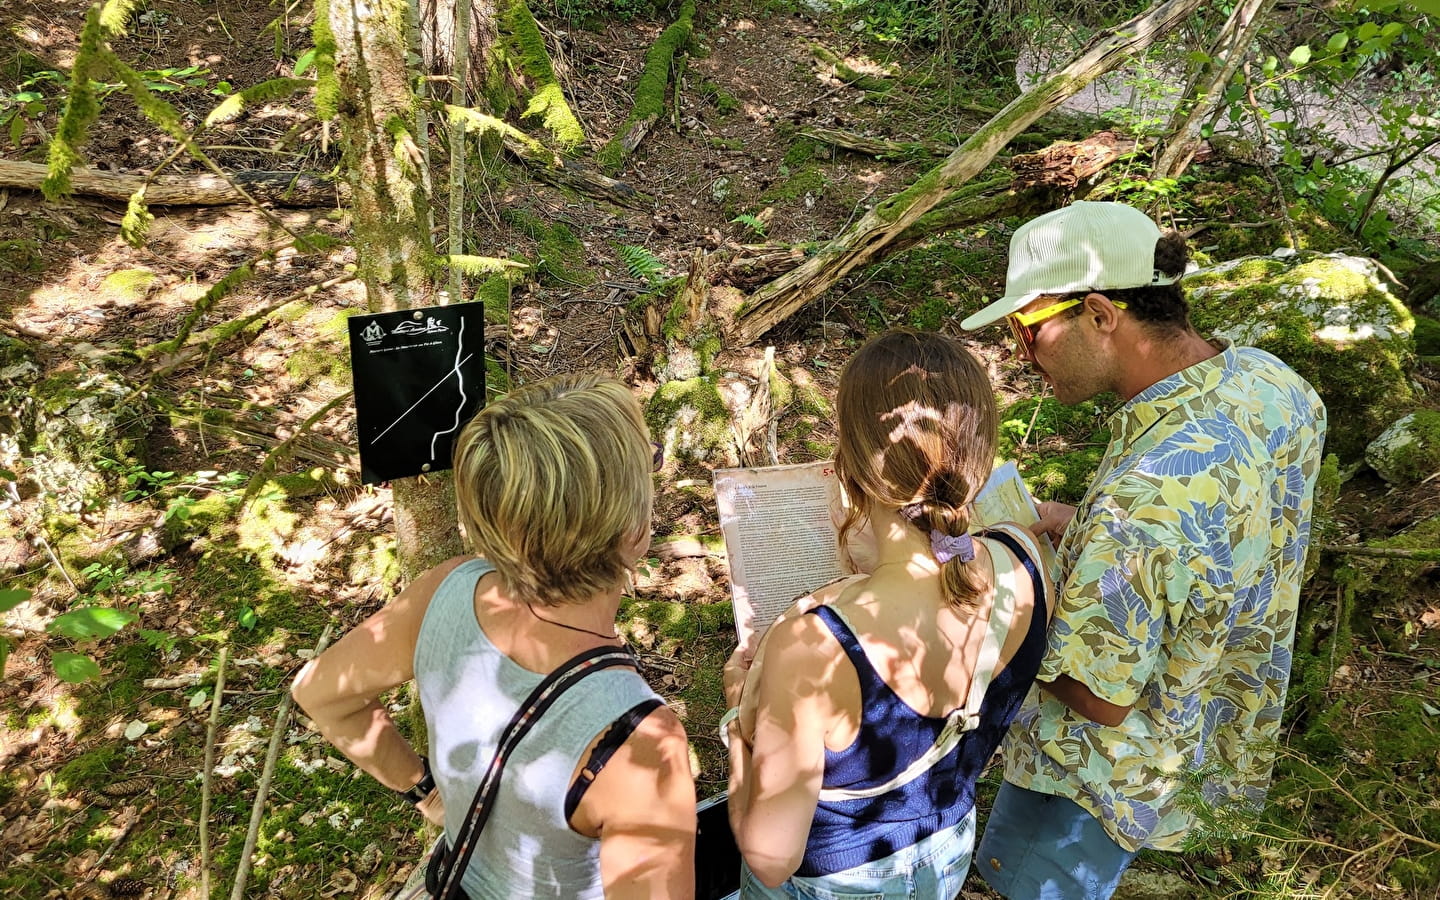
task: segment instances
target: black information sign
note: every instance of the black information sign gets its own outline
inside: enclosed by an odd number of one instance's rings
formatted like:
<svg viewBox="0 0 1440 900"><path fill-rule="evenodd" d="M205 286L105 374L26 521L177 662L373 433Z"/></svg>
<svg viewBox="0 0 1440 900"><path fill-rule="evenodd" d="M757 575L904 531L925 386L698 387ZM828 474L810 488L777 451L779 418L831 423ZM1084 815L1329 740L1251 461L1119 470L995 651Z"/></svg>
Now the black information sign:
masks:
<svg viewBox="0 0 1440 900"><path fill-rule="evenodd" d="M374 483L451 468L453 443L462 427L485 403L483 303L465 303L352 317L348 320L362 481Z"/></svg>

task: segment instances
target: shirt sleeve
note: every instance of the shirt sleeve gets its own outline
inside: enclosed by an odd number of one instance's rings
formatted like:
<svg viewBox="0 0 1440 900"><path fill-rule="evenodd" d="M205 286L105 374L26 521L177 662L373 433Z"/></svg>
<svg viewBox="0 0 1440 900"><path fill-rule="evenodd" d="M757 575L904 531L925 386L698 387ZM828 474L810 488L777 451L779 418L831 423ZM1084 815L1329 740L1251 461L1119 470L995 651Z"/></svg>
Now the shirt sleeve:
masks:
<svg viewBox="0 0 1440 900"><path fill-rule="evenodd" d="M1179 617L1194 582L1193 574L1176 553L1183 544L1158 525L1166 514L1160 509L1153 520L1146 517L1143 509L1125 508L1111 500L1098 502L1067 541L1079 541L1077 555L1062 589L1050 631L1048 650L1037 677L1048 682L1063 674L1083 683L1100 699L1119 706L1132 706L1139 700L1159 661L1168 616Z"/></svg>

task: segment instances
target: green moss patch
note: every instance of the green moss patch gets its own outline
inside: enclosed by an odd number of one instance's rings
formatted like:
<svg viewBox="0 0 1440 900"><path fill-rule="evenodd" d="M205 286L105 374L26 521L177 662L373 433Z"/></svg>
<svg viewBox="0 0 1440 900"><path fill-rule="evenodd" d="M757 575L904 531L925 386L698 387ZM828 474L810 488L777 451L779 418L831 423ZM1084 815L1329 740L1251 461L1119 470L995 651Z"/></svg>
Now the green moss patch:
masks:
<svg viewBox="0 0 1440 900"><path fill-rule="evenodd" d="M1194 323L1202 334L1216 334L1275 354L1314 386L1330 411L1327 447L1347 462L1360 458L1367 444L1414 401L1409 375L1414 363L1413 317L1379 277L1374 264L1361 258L1304 253L1285 258L1249 257L1193 273L1185 278Z"/></svg>
<svg viewBox="0 0 1440 900"><path fill-rule="evenodd" d="M729 413L713 376L697 376L689 379L669 381L661 385L646 404L645 413L652 435L665 446L667 457L701 462L728 455L734 443Z"/></svg>

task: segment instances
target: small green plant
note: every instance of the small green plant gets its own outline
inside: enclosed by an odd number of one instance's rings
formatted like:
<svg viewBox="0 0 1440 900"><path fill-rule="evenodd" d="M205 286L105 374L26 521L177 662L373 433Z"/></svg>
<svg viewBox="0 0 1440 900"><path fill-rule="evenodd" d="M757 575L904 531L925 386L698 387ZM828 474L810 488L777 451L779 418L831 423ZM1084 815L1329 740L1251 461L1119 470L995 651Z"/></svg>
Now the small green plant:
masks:
<svg viewBox="0 0 1440 900"><path fill-rule="evenodd" d="M18 85L13 93L0 92L0 128L5 130L12 145L18 146L31 122L39 124L49 108L49 100L59 98L58 92L53 99L48 92L50 85L63 85L66 77L55 70L46 70L34 74Z"/></svg>
<svg viewBox="0 0 1440 900"><path fill-rule="evenodd" d="M0 589L0 614L7 612L25 602L32 596L32 591L21 589ZM11 647L9 639L0 635L0 678L3 678L5 667Z"/></svg>
<svg viewBox="0 0 1440 900"><path fill-rule="evenodd" d="M652 252L643 247L622 244L616 246L616 251L632 276L645 282L652 287L657 285L663 280L664 262Z"/></svg>
<svg viewBox="0 0 1440 900"><path fill-rule="evenodd" d="M730 222L744 224L758 237L764 238L766 234L766 226L764 221L753 215L743 213L734 217Z"/></svg>

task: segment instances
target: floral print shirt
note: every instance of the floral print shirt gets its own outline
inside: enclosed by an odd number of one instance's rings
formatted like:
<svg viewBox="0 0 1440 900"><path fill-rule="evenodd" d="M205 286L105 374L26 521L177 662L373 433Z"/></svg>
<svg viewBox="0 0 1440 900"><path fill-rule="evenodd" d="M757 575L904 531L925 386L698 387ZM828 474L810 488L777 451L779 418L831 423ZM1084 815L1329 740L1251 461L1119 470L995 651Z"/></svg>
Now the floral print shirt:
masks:
<svg viewBox="0 0 1440 900"><path fill-rule="evenodd" d="M1274 758L1264 745L1277 739L1285 699L1312 506L1326 425L1325 408L1311 386L1270 353L1225 345L1221 353L1146 388L1115 414L1107 453L1058 550L1062 590L1039 680L1069 675L1111 704L1134 707L1119 726L1107 727L1077 714L1038 686L1032 690L1005 740L1005 779L1019 787L1072 799L1096 817L1123 848L1177 850L1194 822L1193 803L1260 805L1264 799Z"/></svg>

